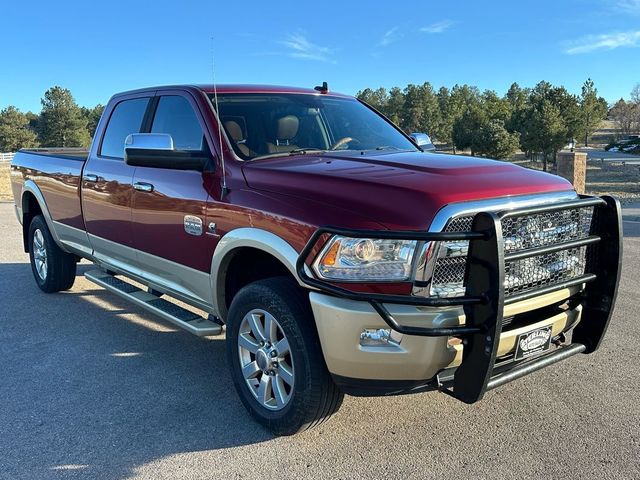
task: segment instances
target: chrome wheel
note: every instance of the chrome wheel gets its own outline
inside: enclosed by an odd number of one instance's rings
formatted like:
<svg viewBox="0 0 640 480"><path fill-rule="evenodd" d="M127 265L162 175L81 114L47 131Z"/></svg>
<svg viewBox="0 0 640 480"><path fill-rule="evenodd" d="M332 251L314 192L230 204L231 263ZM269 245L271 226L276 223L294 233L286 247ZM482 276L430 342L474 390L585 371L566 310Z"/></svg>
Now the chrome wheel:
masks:
<svg viewBox="0 0 640 480"><path fill-rule="evenodd" d="M246 314L241 323L238 336L238 350L243 377L253 395L263 407L272 410L279 410L285 407L291 398L294 384L294 367L288 341L281 326L273 316L264 310L255 308Z"/></svg>
<svg viewBox="0 0 640 480"><path fill-rule="evenodd" d="M47 260L47 254L44 237L40 229L36 229L33 235L33 255L35 266L36 271L41 280L46 280L48 271Z"/></svg>

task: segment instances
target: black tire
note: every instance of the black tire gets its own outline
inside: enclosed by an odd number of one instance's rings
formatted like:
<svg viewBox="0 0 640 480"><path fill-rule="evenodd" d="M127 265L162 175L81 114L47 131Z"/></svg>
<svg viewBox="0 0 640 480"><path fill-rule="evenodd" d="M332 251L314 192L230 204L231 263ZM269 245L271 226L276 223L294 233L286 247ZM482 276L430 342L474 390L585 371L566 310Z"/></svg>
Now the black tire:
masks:
<svg viewBox="0 0 640 480"><path fill-rule="evenodd" d="M301 288L291 279L284 277L277 277L254 282L241 289L232 301L227 321L227 334L226 349L228 362L235 387L244 405L252 416L261 424L277 435L290 435L317 425L330 417L342 404L343 394L334 383L325 363L308 299ZM288 402L279 410L270 410L261 403L252 391L243 374L238 340L241 325L245 316L256 309L264 310L275 318L288 342L293 367L294 379L293 384L290 388Z"/></svg>
<svg viewBox="0 0 640 480"><path fill-rule="evenodd" d="M34 217L30 224L28 240L30 261L33 274L38 287L43 291L47 293L52 293L70 289L73 285L76 275L76 265L77 261L76 256L65 252L56 244L42 215L39 215ZM38 268L36 258L39 259L38 265L42 266L43 256L39 253L42 251L34 246L34 237L38 238L39 242L43 245L45 254L44 259L44 263L47 269Z"/></svg>

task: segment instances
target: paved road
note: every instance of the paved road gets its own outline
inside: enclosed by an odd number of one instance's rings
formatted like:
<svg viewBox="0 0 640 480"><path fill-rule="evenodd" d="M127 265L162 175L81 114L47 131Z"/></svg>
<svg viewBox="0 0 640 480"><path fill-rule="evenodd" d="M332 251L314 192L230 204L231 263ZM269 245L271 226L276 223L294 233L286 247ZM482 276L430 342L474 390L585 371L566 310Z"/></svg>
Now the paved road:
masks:
<svg viewBox="0 0 640 480"><path fill-rule="evenodd" d="M640 155L634 155L621 152L612 152L603 150L585 149L581 149L579 148L575 151L586 152L587 154L587 160L598 160L621 162L623 161L630 164L640 164Z"/></svg>
<svg viewBox="0 0 640 480"><path fill-rule="evenodd" d="M481 404L466 406L440 394L367 399L347 397L341 411L322 427L295 437L274 438L247 417L232 387L225 364L222 339L204 340L175 329L80 278L71 292L46 296L35 287L21 244L18 226L10 205L0 205L0 479L77 478L218 478L302 479L349 478L478 478L497 479L528 478L640 478L640 376L639 321L640 221L632 214L625 243L625 266L618 307L603 349L593 356L579 356L489 393Z"/></svg>

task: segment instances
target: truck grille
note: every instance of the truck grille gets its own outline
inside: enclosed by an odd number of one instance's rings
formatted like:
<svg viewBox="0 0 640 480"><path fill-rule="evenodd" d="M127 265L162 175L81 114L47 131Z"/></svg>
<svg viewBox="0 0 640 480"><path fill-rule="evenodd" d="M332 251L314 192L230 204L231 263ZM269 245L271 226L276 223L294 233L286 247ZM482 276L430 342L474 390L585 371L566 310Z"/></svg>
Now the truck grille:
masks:
<svg viewBox="0 0 640 480"><path fill-rule="evenodd" d="M505 254L520 252L536 248L555 245L588 237L592 229L593 207L584 207L557 211L502 218ZM564 281L582 275L586 272L589 250L589 246L581 246L550 253L544 253L524 259L510 261L505 264L505 296L517 294ZM465 295L464 279L468 242L441 242L436 252L437 258L434 267L430 295L436 297L447 298ZM470 231L472 227L473 215L450 219L443 231Z"/></svg>

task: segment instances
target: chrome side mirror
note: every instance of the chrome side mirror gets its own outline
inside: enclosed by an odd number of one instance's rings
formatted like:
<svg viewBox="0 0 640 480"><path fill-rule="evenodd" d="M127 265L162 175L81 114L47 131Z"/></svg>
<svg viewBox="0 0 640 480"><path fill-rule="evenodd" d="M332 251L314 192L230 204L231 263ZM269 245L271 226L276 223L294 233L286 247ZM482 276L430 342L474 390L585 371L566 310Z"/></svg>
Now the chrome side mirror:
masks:
<svg viewBox="0 0 640 480"><path fill-rule="evenodd" d="M436 149L431 140L429 136L425 133L418 132L414 132L410 134L410 136L416 145L421 148L425 151L432 151Z"/></svg>
<svg viewBox="0 0 640 480"><path fill-rule="evenodd" d="M144 149L151 150L174 150L174 144L173 139L170 134L158 133L133 133L126 137L124 146L125 150L128 148Z"/></svg>
<svg viewBox="0 0 640 480"><path fill-rule="evenodd" d="M171 135L155 133L135 133L127 136L125 140L125 152L124 159L126 164L131 166L157 168L176 170L190 170L203 171L211 166L212 157L208 149L202 151L176 150Z"/></svg>

